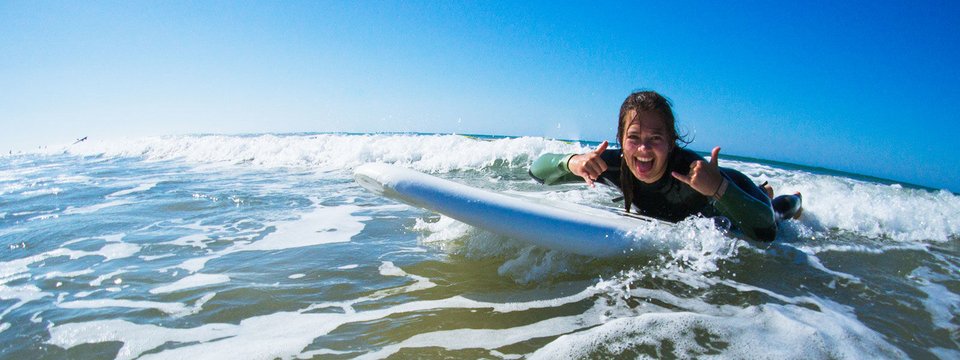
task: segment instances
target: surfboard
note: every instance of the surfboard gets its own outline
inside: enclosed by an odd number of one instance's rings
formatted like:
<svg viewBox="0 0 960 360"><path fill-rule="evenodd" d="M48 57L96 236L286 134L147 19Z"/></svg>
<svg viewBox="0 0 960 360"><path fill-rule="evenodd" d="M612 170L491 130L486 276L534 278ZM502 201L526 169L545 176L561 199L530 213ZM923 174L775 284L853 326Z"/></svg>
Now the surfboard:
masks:
<svg viewBox="0 0 960 360"><path fill-rule="evenodd" d="M358 184L376 194L394 200L441 214L478 228L503 236L546 248L594 257L611 257L637 251L651 252L664 245L643 237L635 230L655 224L672 227L669 223L637 215L629 215L574 203L554 202L544 199L533 200L469 186L395 165L377 163L362 165L355 170L354 177Z"/></svg>

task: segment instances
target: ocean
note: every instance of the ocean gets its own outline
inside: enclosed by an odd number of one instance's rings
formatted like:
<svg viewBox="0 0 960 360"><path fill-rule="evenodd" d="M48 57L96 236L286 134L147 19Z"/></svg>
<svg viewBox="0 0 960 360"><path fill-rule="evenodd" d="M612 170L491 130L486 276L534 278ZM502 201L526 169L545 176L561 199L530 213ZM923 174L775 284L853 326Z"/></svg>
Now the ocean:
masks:
<svg viewBox="0 0 960 360"><path fill-rule="evenodd" d="M149 359L400 358L579 359L584 358L959 359L960 347L960 197L952 193L902 185L825 170L752 159L721 158L721 165L738 169L757 182L770 181L778 194L799 191L805 196L803 218L781 223L777 241L770 245L752 243L722 234L709 219L690 218L656 235L684 245L659 253L629 252L614 258L596 259L539 248L489 233L433 213L378 197L354 183L352 170L370 161L397 164L471 186L590 205L617 206L615 189L580 185L542 186L528 177L527 167L540 153L585 151L595 144L539 138L414 134L258 134L241 136L192 135L89 141L0 158L0 359Z"/></svg>

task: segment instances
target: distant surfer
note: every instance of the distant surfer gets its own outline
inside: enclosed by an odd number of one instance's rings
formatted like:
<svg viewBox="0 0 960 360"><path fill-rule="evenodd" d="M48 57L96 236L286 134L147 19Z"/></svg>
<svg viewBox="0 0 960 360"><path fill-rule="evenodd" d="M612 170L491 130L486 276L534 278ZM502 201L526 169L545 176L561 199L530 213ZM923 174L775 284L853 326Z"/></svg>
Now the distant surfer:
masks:
<svg viewBox="0 0 960 360"><path fill-rule="evenodd" d="M621 149L609 149L606 140L596 149L582 154L546 154L535 160L530 169L531 176L548 185L585 180L592 187L597 180L621 188L627 213L635 207L639 214L673 222L698 214L720 220L727 219L750 238L762 241L772 241L776 238L778 220L799 215L802 199L799 193L772 198L773 191L766 183L762 189L739 171L718 166L720 147L712 149L710 162L683 146L691 143L678 133L669 100L654 91L639 91L629 95L623 103L619 115L617 137ZM630 171L621 171L625 167Z"/></svg>
<svg viewBox="0 0 960 360"><path fill-rule="evenodd" d="M75 145L76 144L84 141L88 139L87 138L86 136L82 138L76 140L72 145Z"/></svg>

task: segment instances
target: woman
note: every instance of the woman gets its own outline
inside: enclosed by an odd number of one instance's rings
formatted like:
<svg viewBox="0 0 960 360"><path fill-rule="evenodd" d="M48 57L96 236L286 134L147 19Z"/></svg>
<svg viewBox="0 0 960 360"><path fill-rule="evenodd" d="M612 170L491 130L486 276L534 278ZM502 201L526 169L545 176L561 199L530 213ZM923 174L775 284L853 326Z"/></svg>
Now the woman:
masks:
<svg viewBox="0 0 960 360"><path fill-rule="evenodd" d="M558 183L584 180L591 186L598 180L619 187L623 192L626 211L634 207L641 214L672 222L676 222L693 215L728 219L748 237L756 240L771 241L776 237L778 218L791 217L799 211L800 195L781 196L773 201L788 209L779 214L775 213L769 197L745 175L735 170L718 166L719 146L713 149L710 161L679 145L689 143L678 134L669 100L654 91L639 91L627 97L620 110L617 138L622 150L607 150L607 141L603 142L596 150L581 154L544 154L531 165L530 174L540 182L550 185Z"/></svg>

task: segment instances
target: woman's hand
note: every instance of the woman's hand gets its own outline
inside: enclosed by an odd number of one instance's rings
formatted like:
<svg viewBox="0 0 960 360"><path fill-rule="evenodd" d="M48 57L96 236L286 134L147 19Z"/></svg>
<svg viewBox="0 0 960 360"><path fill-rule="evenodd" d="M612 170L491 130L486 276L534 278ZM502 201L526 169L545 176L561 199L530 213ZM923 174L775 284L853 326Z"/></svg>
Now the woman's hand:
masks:
<svg viewBox="0 0 960 360"><path fill-rule="evenodd" d="M719 169L718 162L720 147L716 147L712 150L710 162L700 160L692 162L690 172L686 175L681 174L676 171L672 172L672 176L682 182L687 184L697 191L705 196L719 198L726 190L724 185L725 179Z"/></svg>
<svg viewBox="0 0 960 360"><path fill-rule="evenodd" d="M601 154L608 148L608 142L604 141L595 150L582 154L575 155L568 160L567 167L572 173L583 178L589 186L594 187L594 183L602 173L606 171L608 167L601 157Z"/></svg>

